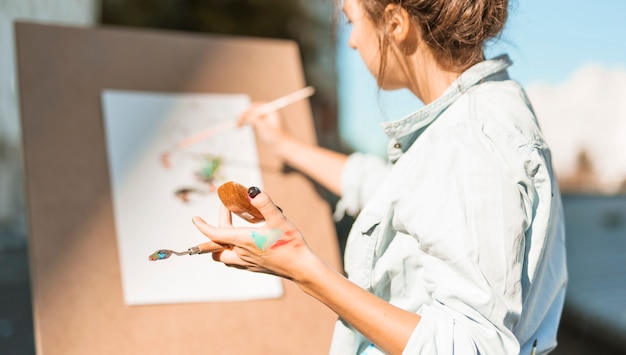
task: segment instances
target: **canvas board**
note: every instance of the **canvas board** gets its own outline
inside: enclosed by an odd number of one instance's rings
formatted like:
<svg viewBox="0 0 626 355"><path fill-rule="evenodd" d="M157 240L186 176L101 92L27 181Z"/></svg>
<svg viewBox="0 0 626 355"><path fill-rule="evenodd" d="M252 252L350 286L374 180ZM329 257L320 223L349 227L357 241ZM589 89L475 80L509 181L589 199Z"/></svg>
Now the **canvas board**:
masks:
<svg viewBox="0 0 626 355"><path fill-rule="evenodd" d="M336 317L334 313L290 282L282 280L283 297L259 300L159 304L128 306L124 300L116 225L103 119L101 92L107 89L169 93L226 94L247 94L251 101L269 101L306 86L297 45L291 41L117 28L89 28L23 23L17 23L15 31L28 218L28 247L32 287L34 334L37 354L142 354L149 350L150 354L327 354ZM261 140L257 140L264 188L305 236L310 247L329 265L341 270L335 230L329 207L309 179L298 173L281 170L282 163ZM303 100L281 110L285 130L304 143L315 144L315 130L308 100ZM179 234L175 237L195 242L205 238L194 231L193 235Z"/></svg>

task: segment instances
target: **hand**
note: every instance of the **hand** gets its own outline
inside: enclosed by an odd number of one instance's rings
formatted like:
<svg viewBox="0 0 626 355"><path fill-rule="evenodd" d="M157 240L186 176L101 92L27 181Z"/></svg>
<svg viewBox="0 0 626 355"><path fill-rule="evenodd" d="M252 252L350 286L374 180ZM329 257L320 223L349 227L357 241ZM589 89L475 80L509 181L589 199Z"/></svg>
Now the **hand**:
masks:
<svg viewBox="0 0 626 355"><path fill-rule="evenodd" d="M284 129L281 122L281 117L278 111L275 111L262 115L255 110L264 103L257 102L252 104L252 106L245 112L241 116L238 121L237 125L241 126L245 124L252 124L255 129L260 140L272 147L276 146L282 139L288 137L288 135Z"/></svg>
<svg viewBox="0 0 626 355"><path fill-rule="evenodd" d="M213 259L229 266L256 272L272 274L289 279L298 279L300 275L307 275L306 267L314 263L306 263L312 258L316 258L309 248L300 232L283 214L279 208L273 203L269 196L255 188L251 188L253 193L249 193L250 201L263 215L266 221L265 225L260 228L243 227L235 228L232 224L232 214L222 205L220 211L219 226L215 227L208 224L198 216L192 219L197 228L213 242L221 245L224 249L213 253Z"/></svg>

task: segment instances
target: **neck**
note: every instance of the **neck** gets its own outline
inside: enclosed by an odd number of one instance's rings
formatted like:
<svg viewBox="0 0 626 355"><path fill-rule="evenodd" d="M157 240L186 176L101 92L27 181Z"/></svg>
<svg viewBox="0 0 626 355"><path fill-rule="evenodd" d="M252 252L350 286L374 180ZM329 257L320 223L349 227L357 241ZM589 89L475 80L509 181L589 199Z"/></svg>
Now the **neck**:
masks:
<svg viewBox="0 0 626 355"><path fill-rule="evenodd" d="M433 57L429 55L425 58L421 58L413 61L415 73L416 73L414 82L409 86L409 90L425 104L429 104L439 98L462 73L445 70L441 68L441 67Z"/></svg>
<svg viewBox="0 0 626 355"><path fill-rule="evenodd" d="M417 51L407 57L405 64L410 74L410 81L406 87L426 105L439 98L454 81L459 77L461 73L442 69L441 67L429 51Z"/></svg>
<svg viewBox="0 0 626 355"><path fill-rule="evenodd" d="M426 104L428 104L442 96L447 89L460 75L459 73L448 72L444 71L433 71L428 73L428 75L424 76L424 82L419 86L424 89L419 91L419 88L411 88L411 91Z"/></svg>

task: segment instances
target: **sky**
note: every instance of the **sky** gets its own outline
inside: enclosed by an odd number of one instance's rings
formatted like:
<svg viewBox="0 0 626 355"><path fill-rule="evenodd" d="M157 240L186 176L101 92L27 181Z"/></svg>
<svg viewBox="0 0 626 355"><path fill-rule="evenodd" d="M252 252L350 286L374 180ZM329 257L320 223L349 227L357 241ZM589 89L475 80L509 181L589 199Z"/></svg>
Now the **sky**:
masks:
<svg viewBox="0 0 626 355"><path fill-rule="evenodd" d="M626 70L626 22L622 19L626 11L626 0L598 0L593 2L578 0L511 0L508 22L499 40L486 48L487 58L502 53L508 53L514 64L509 70L510 75L525 86L542 85L558 85L569 80L582 67L593 64L612 70ZM339 94L339 128L344 144L350 149L384 155L387 139L378 128L379 122L398 119L423 105L406 90L387 92L378 90L374 79L362 63L357 52L347 46L349 28L343 27L339 32L337 53Z"/></svg>

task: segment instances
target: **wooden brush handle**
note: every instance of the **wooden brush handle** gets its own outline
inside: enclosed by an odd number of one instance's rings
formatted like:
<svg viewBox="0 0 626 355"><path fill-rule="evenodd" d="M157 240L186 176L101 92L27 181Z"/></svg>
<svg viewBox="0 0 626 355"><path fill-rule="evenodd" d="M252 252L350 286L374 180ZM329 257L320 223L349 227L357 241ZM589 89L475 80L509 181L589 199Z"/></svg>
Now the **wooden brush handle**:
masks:
<svg viewBox="0 0 626 355"><path fill-rule="evenodd" d="M260 211L250 203L248 196L248 188L242 185L232 181L229 181L218 187L217 191L218 195L222 202L228 210L245 220L252 223L257 223L265 220Z"/></svg>
<svg viewBox="0 0 626 355"><path fill-rule="evenodd" d="M210 253L216 252L224 250L224 248L219 246L216 246L216 244L212 242L208 242L206 243L200 244L196 246L192 247L188 249L189 255L201 254Z"/></svg>

